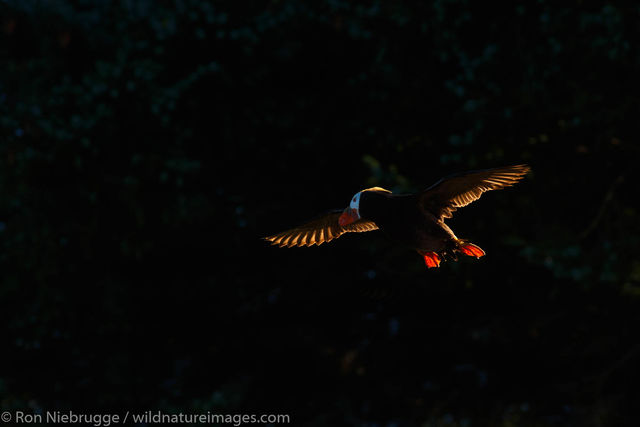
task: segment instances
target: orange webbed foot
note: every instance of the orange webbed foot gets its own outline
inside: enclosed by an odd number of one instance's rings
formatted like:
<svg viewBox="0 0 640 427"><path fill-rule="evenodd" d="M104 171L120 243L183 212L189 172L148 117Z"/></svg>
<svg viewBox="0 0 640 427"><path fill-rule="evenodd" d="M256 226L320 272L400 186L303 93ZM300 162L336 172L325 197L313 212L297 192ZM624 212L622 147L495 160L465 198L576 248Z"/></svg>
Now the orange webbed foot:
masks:
<svg viewBox="0 0 640 427"><path fill-rule="evenodd" d="M469 256L473 256L477 258L479 258L485 255L485 252L479 247L471 243L465 243L463 244L462 244L458 247L459 251L465 255Z"/></svg>
<svg viewBox="0 0 640 427"><path fill-rule="evenodd" d="M439 267L441 260L441 259L437 253L433 252L428 252L423 255L425 263L428 268L432 268Z"/></svg>

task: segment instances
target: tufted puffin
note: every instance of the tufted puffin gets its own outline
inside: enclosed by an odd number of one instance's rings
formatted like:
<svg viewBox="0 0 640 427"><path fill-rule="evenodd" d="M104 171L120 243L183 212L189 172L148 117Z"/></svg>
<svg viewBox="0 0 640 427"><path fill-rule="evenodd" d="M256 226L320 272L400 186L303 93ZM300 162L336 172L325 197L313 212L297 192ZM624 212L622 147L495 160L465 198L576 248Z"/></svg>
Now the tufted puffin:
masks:
<svg viewBox="0 0 640 427"><path fill-rule="evenodd" d="M381 187L373 187L360 191L354 195L347 209L332 211L295 228L264 238L271 243L280 247L299 247L317 245L333 240L348 232L364 232L380 229L397 243L416 250L423 258L428 268L439 267L441 261L450 258L457 259L457 253L478 258L486 254L479 246L462 239L458 239L450 228L443 222L447 218L451 218L454 211L475 201L486 191L500 189L514 185L530 171L530 167L524 164L490 169L473 171L451 175L440 180L425 190L415 194L395 194Z"/></svg>

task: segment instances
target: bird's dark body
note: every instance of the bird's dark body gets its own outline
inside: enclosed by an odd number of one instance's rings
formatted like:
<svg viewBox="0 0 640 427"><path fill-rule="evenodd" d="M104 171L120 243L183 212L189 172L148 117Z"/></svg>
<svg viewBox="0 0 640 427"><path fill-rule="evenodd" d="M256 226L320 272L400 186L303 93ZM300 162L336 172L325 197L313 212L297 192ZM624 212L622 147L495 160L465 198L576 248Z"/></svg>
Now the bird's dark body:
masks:
<svg viewBox="0 0 640 427"><path fill-rule="evenodd" d="M433 252L442 253L452 249L455 245L456 237L450 229L432 213L420 206L418 197L414 194L398 195L381 191L368 191L362 195L360 203L360 211L362 218L374 221L382 231L386 233L390 239L401 245L415 249L419 252Z"/></svg>

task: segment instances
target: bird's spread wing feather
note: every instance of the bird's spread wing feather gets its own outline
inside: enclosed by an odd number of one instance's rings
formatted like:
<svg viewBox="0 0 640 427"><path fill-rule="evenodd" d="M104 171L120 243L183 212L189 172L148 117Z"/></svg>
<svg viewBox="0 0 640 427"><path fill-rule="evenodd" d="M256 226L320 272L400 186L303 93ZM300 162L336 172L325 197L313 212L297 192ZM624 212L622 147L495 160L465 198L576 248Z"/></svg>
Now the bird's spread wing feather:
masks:
<svg viewBox="0 0 640 427"><path fill-rule="evenodd" d="M439 219L450 218L455 210L465 206L480 198L483 193L487 191L505 188L514 185L530 171L530 167L526 165L511 166L477 171L473 171L450 176L442 179L432 186L420 193L420 201L423 208L431 212Z"/></svg>
<svg viewBox="0 0 640 427"><path fill-rule="evenodd" d="M372 221L359 220L345 226L340 226L338 220L342 211L333 211L329 213L299 226L277 234L263 238L272 244L281 247L300 247L318 245L332 240L339 237L343 234L349 232L364 232L378 229L378 226Z"/></svg>

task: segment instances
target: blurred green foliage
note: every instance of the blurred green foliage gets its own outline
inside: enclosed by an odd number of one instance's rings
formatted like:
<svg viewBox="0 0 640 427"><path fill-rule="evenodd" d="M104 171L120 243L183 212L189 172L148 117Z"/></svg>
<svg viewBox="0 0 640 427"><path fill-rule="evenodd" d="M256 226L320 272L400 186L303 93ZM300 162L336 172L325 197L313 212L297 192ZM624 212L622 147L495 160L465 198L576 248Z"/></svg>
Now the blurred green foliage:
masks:
<svg viewBox="0 0 640 427"><path fill-rule="evenodd" d="M493 8L484 3L459 0L368 2L276 0L266 2L23 0L0 2L0 318L3 340L0 390L2 409L91 408L289 412L295 423L377 425L499 425L636 425L640 276L637 254L640 232L636 202L640 98L637 3L515 2ZM257 239L331 207L340 207L359 189L376 184L400 191L418 191L451 172L523 162L533 165L533 173L519 187L488 196L457 214L451 223L458 235L474 240L490 254L483 261L448 263L436 272L425 270L415 254L391 247L380 235L360 236L308 251L276 251Z"/></svg>

